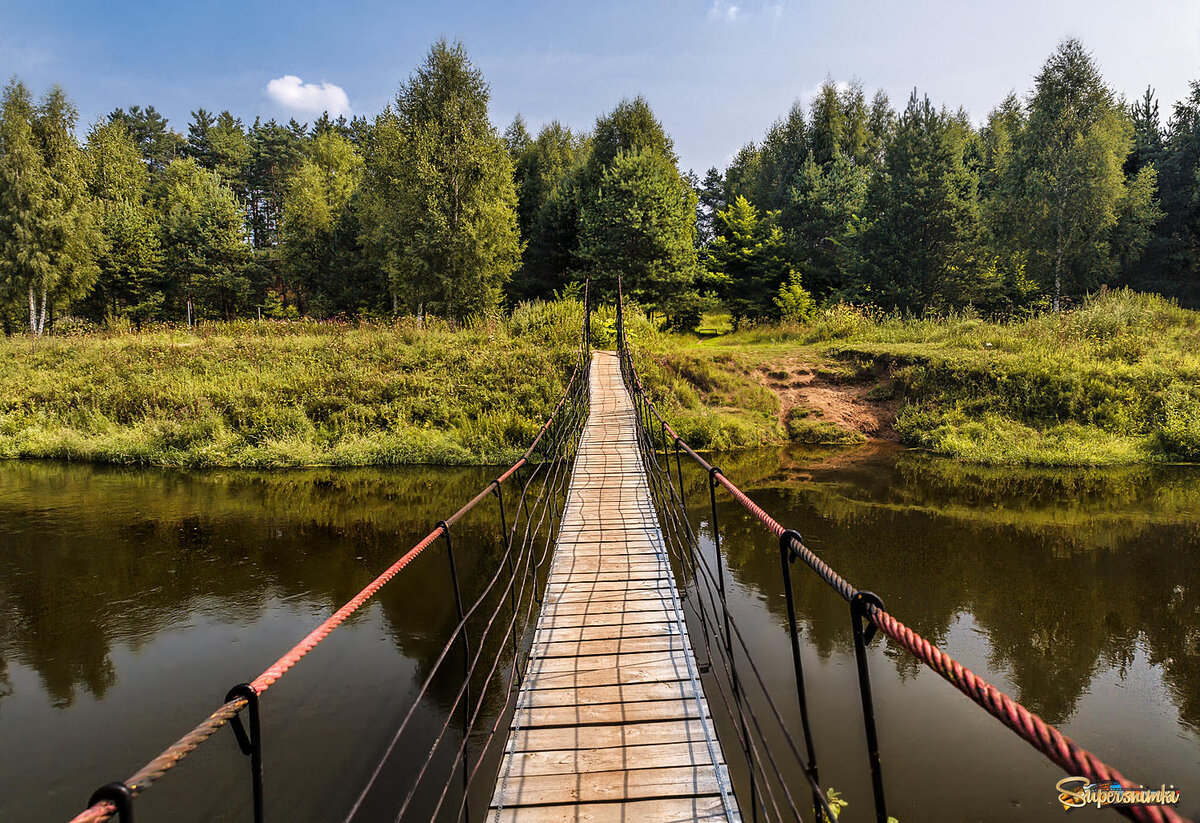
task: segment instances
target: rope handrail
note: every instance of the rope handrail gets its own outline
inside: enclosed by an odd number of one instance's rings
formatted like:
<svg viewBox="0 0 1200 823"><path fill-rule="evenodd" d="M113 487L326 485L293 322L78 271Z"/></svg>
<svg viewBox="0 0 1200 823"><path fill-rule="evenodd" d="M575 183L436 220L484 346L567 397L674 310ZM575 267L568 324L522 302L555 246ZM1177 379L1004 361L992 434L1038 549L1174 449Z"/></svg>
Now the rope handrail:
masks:
<svg viewBox="0 0 1200 823"><path fill-rule="evenodd" d="M630 390L640 399L648 415L661 426L664 437L662 449L665 454L667 436L679 452L686 454L764 527L779 539L788 556L787 562L800 559L833 590L872 624L866 639L877 629L890 638L915 659L932 670L1069 774L1084 776L1097 783L1116 782L1123 786L1134 785L1120 772L1078 744L1042 718L947 654L885 610L875 594L857 589L805 545L797 532L788 530L689 445L670 425L651 399L634 366L625 331L623 296L618 282L617 333L618 351ZM1129 819L1159 823L1189 823L1172 806L1146 805L1115 805L1117 811Z"/></svg>
<svg viewBox="0 0 1200 823"><path fill-rule="evenodd" d="M96 792L84 810L71 819L69 823L101 823L117 815L127 813L132 800L164 776L224 726L233 722L240 744L244 734L237 716L253 703L250 723L254 726L257 699L337 628L371 599L391 580L440 538L449 538L449 528L484 500L493 495L523 467L531 465L536 451L569 400L582 390L586 397L585 377L591 351L589 285L585 282L583 298L584 315L575 365L558 402L520 458L447 518L439 522L431 531L254 679L241 687L243 696L229 696L223 704L122 783L111 783ZM466 618L461 618L446 647L465 632ZM528 480L520 498L523 506L528 488ZM430 686L426 681L422 693ZM529 537L527 523L525 540ZM514 519L513 531L518 525Z"/></svg>

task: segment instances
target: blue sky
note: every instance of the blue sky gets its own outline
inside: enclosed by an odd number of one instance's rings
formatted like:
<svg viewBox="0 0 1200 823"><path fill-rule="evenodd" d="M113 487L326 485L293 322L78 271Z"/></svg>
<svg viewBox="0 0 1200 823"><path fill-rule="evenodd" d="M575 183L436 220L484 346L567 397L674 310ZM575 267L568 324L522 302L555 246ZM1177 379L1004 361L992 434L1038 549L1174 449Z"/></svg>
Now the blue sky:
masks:
<svg viewBox="0 0 1200 823"><path fill-rule="evenodd" d="M1200 74L1200 1L1154 0L1138 3L1103 0L1010 0L1006 3L798 0L662 0L589 2L514 0L501 4L474 2L226 2L41 2L0 0L0 75L20 75L38 94L55 82L67 88L85 124L119 106L154 104L182 132L193 108L228 109L249 122L256 116L312 119L299 105L316 100L345 101L353 113L372 115L381 109L438 36L461 39L492 87L492 120L502 129L518 111L535 127L554 118L583 129L623 97L644 94L673 136L683 167L723 166L741 145L760 136L796 99L807 100L824 78L859 79L870 91L882 87L900 107L913 87L954 109L964 105L978 121L1010 90L1025 93L1042 62L1063 36L1077 36L1091 49L1113 88L1133 98L1148 84L1157 87L1164 116Z"/></svg>

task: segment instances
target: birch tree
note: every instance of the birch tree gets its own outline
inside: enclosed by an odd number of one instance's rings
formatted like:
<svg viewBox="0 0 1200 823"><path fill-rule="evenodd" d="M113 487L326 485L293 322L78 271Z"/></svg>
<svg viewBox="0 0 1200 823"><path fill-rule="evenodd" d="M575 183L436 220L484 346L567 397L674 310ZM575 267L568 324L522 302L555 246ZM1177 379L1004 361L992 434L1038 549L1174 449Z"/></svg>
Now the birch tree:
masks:
<svg viewBox="0 0 1200 823"><path fill-rule="evenodd" d="M74 135L77 113L60 88L55 87L34 107L28 88L15 79L6 87L0 107L0 278L10 299L28 297L30 334L36 338L43 334L52 303L82 296L94 282L98 270L94 260L101 241L95 224L92 203L85 180L83 155Z"/></svg>
<svg viewBox="0 0 1200 823"><path fill-rule="evenodd" d="M1016 156L1008 170L1017 177L1010 189L1016 193L1009 203L1016 209L1017 240L1028 249L1031 273L1040 278L1052 295L1053 308L1059 310L1064 292L1077 293L1111 278L1117 265L1110 248L1110 235L1127 192L1123 166L1132 147L1133 129L1127 114L1104 81L1092 58L1077 39L1064 40L1036 78L1027 124L1016 140Z"/></svg>

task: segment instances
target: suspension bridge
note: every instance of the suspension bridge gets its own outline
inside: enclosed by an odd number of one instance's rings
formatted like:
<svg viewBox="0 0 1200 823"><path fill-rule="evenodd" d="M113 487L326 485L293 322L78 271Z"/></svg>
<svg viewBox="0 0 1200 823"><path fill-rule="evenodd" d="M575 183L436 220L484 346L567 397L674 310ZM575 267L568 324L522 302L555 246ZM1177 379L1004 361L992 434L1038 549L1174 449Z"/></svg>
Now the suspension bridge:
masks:
<svg viewBox="0 0 1200 823"><path fill-rule="evenodd" d="M562 398L523 456L253 680L234 686L217 709L129 778L99 787L72 823L133 819L135 800L228 724L248 764L252 817L262 823L270 809L262 714L267 690L420 555L443 553L457 619L372 772L344 813L345 820L481 820L514 823L836 820L818 770L792 586L793 574L815 574L844 602L852 631L875 821L889 821L867 647L879 635L930 669L1063 770L1098 784L1139 786L930 643L887 611L881 596L855 588L676 435L640 381L625 328L623 298L617 284L617 350L592 352L587 289L577 358ZM728 604L717 495L731 497L778 539L793 683L789 690L770 689L763 672L781 662L755 659ZM484 505L496 507L500 525L494 552L460 543L458 522L469 512ZM414 720L436 682L455 684L433 730ZM1115 805L1127 819L1175 823L1185 820L1168 804ZM381 815L372 798L381 782L401 786L403 799ZM463 561L487 566L484 582L468 591L459 570ZM707 495L686 495L683 465L707 478ZM707 514L710 540L702 542L688 516L693 509ZM396 750L407 752L402 769L393 762Z"/></svg>

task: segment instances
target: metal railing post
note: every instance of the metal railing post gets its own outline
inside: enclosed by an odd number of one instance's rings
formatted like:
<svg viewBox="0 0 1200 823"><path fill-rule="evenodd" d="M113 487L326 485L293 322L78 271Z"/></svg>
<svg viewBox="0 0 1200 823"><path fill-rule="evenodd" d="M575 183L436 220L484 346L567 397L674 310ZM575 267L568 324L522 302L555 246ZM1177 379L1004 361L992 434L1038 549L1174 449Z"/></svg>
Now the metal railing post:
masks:
<svg viewBox="0 0 1200 823"><path fill-rule="evenodd" d="M463 715L462 722L462 743L460 749L462 756L464 805L466 821L470 822L469 773L469 748L468 744L470 727L470 646L465 619L465 614L450 532L449 525L443 520L437 524L442 530L446 545L450 571L452 579L464 653L463 665L464 685Z"/></svg>
<svg viewBox="0 0 1200 823"><path fill-rule="evenodd" d="M864 620L868 604L883 610L882 600L876 594L866 591L856 591L850 603L856 660L875 806L877 823L887 823L888 818L882 778L879 748L866 651L866 646L876 634L876 626L872 623L864 629Z"/></svg>
<svg viewBox="0 0 1200 823"><path fill-rule="evenodd" d="M106 802L112 803L116 808L117 819L123 823L133 823L133 794L130 788L124 782L116 781L102 786L93 793L88 802L88 807L92 807L99 803Z"/></svg>
<svg viewBox="0 0 1200 823"><path fill-rule="evenodd" d="M792 539L801 542L801 536L793 530L787 530L781 534L779 542L781 567L788 620L788 627L797 691L810 774L813 783L819 784L818 768L810 724L806 693L802 659L800 651L795 605L791 573L791 564L794 560L791 545ZM824 813L821 809L823 798L814 790L814 810L819 821Z"/></svg>
<svg viewBox="0 0 1200 823"><path fill-rule="evenodd" d="M231 717L230 724L242 754L250 756L252 780L254 823L263 823L264 816L262 748L259 695L249 683L242 683L230 689L225 698L226 703L239 698L247 700L249 733L244 728L239 714Z"/></svg>

